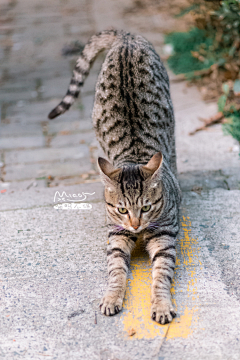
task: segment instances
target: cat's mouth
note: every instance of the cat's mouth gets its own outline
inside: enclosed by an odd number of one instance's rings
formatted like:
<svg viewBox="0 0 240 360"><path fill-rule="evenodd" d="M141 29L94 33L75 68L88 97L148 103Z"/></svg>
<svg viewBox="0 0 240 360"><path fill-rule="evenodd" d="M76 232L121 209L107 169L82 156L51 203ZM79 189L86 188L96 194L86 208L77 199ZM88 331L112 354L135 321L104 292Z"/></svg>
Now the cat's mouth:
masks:
<svg viewBox="0 0 240 360"><path fill-rule="evenodd" d="M129 230L134 233L138 233L142 231L144 229L142 228L144 227L140 226L136 229L135 229L132 227L131 226Z"/></svg>
<svg viewBox="0 0 240 360"><path fill-rule="evenodd" d="M148 227L149 224L144 224L146 225L141 225L136 229L134 229L131 225L131 228L130 226L128 230L135 234L139 233Z"/></svg>

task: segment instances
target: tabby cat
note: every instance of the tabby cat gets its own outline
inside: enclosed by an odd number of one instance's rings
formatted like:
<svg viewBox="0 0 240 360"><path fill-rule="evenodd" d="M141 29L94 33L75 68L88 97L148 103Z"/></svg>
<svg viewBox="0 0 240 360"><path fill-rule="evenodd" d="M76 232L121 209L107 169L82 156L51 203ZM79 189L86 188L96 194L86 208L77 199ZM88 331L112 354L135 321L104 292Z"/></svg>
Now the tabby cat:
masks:
<svg viewBox="0 0 240 360"><path fill-rule="evenodd" d="M58 106L50 112L49 118L52 119L65 112L73 104L96 57L102 50L109 49L98 77L93 114L93 122L97 138L108 160L102 158L98 159L99 170L105 187L105 200L109 223L107 258L109 279L107 291L100 304L101 313L112 316L121 310L125 291L131 253L138 238L141 238L151 258L153 279L151 297L152 306L151 311L152 319L162 324L170 322L175 315L170 293L171 282L173 278L176 254L175 249L175 242L179 227L179 207L181 195L178 181L176 177L176 163L174 129L174 113L169 88L169 80L165 67L151 44L141 36L136 36L122 31L108 30L91 37L77 61L67 93Z"/></svg>

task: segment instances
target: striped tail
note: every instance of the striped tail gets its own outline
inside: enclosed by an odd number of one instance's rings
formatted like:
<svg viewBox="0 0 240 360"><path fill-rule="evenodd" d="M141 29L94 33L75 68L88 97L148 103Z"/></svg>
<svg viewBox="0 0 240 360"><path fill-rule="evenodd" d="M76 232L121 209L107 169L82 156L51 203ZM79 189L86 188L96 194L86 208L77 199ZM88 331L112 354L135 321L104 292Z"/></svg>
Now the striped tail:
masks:
<svg viewBox="0 0 240 360"><path fill-rule="evenodd" d="M85 46L82 53L78 59L75 66L68 90L65 96L58 106L51 111L48 116L49 119L53 119L62 114L67 110L68 110L80 93L80 89L83 85L85 80L89 73L91 66L99 53L104 50L110 48L112 44L115 40L118 33L116 30L105 30L96 35L93 35Z"/></svg>

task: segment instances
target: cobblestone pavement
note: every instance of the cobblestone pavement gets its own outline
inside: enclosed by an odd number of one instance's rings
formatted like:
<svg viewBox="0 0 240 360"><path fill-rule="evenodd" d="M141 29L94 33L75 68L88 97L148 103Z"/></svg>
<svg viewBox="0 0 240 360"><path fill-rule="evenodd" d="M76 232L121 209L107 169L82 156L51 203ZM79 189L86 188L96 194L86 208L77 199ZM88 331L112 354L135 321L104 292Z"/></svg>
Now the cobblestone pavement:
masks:
<svg viewBox="0 0 240 360"><path fill-rule="evenodd" d="M149 319L150 295L150 271L148 261L136 251L134 257L123 311L115 317L109 318L99 315L98 304L107 282L105 242L106 224L101 185L96 166L97 156L101 153L92 129L91 116L96 78L104 56L97 59L85 84L80 98L69 112L51 122L47 120L47 114L65 94L76 56L63 56L61 52L65 45L77 40L84 44L93 33L112 26L142 34L152 42L159 53L163 54L164 37L162 31L174 27L174 20L157 13L150 15L131 11L132 0L52 0L46 3L35 0L2 0L0 4L0 98L0 213L2 261L0 271L3 287L1 295L0 357L7 359L42 359L44 355L52 359L99 359L103 360L164 359L240 359L239 331L240 327L239 282L240 248L240 174L239 147L231 137L223 135L220 124L192 136L188 134L202 123L199 119L213 115L217 110L216 104L203 102L197 89L178 81L170 72L171 90L176 114L176 133L179 177L183 191L182 216L182 229L178 239L178 260L172 292L178 316L170 326L157 326ZM92 204L92 212L55 210L53 202L56 191L69 194L96 193L86 200Z"/></svg>

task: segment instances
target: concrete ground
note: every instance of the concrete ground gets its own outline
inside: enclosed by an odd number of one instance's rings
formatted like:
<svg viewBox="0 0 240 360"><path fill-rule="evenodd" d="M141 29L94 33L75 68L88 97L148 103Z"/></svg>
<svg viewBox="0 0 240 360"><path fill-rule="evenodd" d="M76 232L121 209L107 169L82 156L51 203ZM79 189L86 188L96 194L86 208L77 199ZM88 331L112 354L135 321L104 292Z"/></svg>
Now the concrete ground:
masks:
<svg viewBox="0 0 240 360"><path fill-rule="evenodd" d="M101 360L170 359L240 359L240 172L239 147L230 136L224 136L220 124L192 136L188 134L202 124L198 117L208 117L216 113L216 103L203 103L197 89L175 79L171 73L171 89L176 115L176 134L179 176L183 193L181 212L181 230L178 237L176 269L172 293L178 316L170 325L158 325L150 320L150 291L151 277L149 260L139 247L134 252L123 311L114 317L106 317L100 314L98 305L107 283L106 260L106 219L102 198L103 188L97 172L96 161L99 151L90 120L96 79L102 60L98 59L85 85L80 99L68 113L49 123L46 115L60 100L67 88L75 58L61 56L62 47L75 39L84 43L92 34L111 26L143 34L153 43L161 55L163 50L163 31L173 23L160 14L152 15L131 12L132 0L52 0L46 3L35 0L2 0L0 6L0 90L1 112L0 135L0 229L1 258L0 273L1 288L0 347L0 358L9 359L97 359ZM62 209L60 203L71 204L73 194L83 201L83 193L87 193L85 209ZM65 201L59 202L59 196L64 192Z"/></svg>

